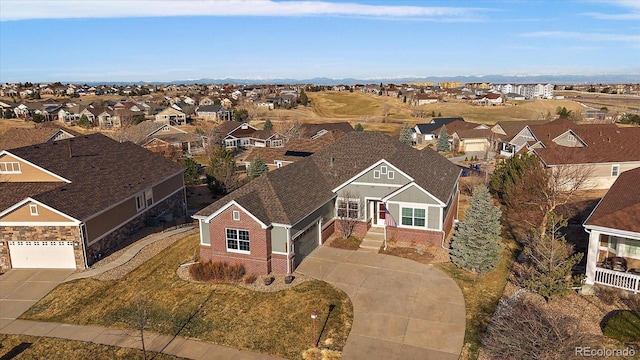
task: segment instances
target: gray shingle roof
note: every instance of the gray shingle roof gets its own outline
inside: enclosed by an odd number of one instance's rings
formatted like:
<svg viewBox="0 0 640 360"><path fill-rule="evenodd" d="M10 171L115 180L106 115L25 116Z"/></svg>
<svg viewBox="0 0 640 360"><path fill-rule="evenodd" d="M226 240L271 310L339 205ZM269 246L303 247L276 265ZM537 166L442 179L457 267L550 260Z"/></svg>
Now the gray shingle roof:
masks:
<svg viewBox="0 0 640 360"><path fill-rule="evenodd" d="M445 203L447 203L454 190L460 171L458 167L432 150L419 151L403 144L381 133L361 132L350 132L323 149L300 161L271 172L255 180L215 202L198 212L196 216L210 216L233 199L266 224L275 223L294 224L336 195L331 191L383 158L413 178L417 184Z"/></svg>

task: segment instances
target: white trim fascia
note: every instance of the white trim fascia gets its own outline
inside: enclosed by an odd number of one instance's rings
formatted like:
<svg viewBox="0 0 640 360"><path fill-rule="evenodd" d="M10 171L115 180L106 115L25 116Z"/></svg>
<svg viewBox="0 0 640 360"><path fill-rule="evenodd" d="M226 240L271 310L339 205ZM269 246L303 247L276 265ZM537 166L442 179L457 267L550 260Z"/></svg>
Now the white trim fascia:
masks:
<svg viewBox="0 0 640 360"><path fill-rule="evenodd" d="M580 143L586 147L589 144L586 144L584 140L580 138L578 134L571 129L569 129L567 130L551 140L553 142L557 141L555 140L563 136L568 133L570 133L570 135L573 135Z"/></svg>
<svg viewBox="0 0 640 360"><path fill-rule="evenodd" d="M78 226L79 224L80 223L70 222L0 222L0 226L5 226L10 227L8 226L17 227L24 227L45 226Z"/></svg>
<svg viewBox="0 0 640 360"><path fill-rule="evenodd" d="M170 143L164 140L160 139L156 137L153 137L149 139L149 140L142 144L142 147L144 147L150 143L157 140L158 141L160 141L166 144L170 144Z"/></svg>
<svg viewBox="0 0 640 360"><path fill-rule="evenodd" d="M199 237L200 241L199 242L201 246L211 246L211 244L206 244L202 242L203 238L203 232L204 234L203 227L204 222L203 222L199 220L198 223L199 233Z"/></svg>
<svg viewBox="0 0 640 360"><path fill-rule="evenodd" d="M142 192L143 194L146 189L151 188L183 172L185 170L181 168L181 170L157 182L147 186L143 189L137 192L130 197L124 199L118 202L107 208L101 210L95 213L90 215L85 218L85 222L115 207L120 205L125 202L133 198L133 200L137 196ZM168 197L171 196L181 189L185 189L184 182L184 177L183 179L183 183L180 189L178 189L158 202L162 201ZM151 207L155 206L155 198L154 203ZM146 209L150 207L145 207Z"/></svg>
<svg viewBox="0 0 640 360"><path fill-rule="evenodd" d="M365 174L374 168L382 164L383 163L392 168L401 174L410 181L414 181L414 179L410 176L383 158L379 160L365 169L360 172L331 191L335 193L352 182L359 177Z"/></svg>
<svg viewBox="0 0 640 360"><path fill-rule="evenodd" d="M32 202L45 208L59 215L67 218L71 220L76 225L81 223L81 221L70 216L46 204L36 200L30 197L28 197L1 212L0 213L0 218L29 202Z"/></svg>
<svg viewBox="0 0 640 360"><path fill-rule="evenodd" d="M390 187L394 187L399 188L406 185L394 184L377 183L359 182L353 182L349 185L354 185L371 186Z"/></svg>
<svg viewBox="0 0 640 360"><path fill-rule="evenodd" d="M24 159L24 158L18 156L13 154L6 150L2 150L1 152L0 150L0 157L4 155L8 155L17 159L19 159L25 163L30 165L56 178L57 178L66 183L72 183L72 181L67 179L52 172L44 168Z"/></svg>
<svg viewBox="0 0 640 360"><path fill-rule="evenodd" d="M251 125L247 122L243 122L235 128L227 133L227 136L234 136L230 134L239 129L243 126L246 125L257 131L259 130L255 127Z"/></svg>
<svg viewBox="0 0 640 360"><path fill-rule="evenodd" d="M426 195L436 200L440 206L445 207L446 207L446 203L443 202L432 194L427 191L418 185L414 182L412 182L407 184L395 191L387 195L381 199L383 202L387 202L389 198L401 193L411 187L414 186L420 190ZM415 203L418 204L422 204L424 203ZM431 205L429 206L433 206L435 205Z"/></svg>
<svg viewBox="0 0 640 360"><path fill-rule="evenodd" d="M169 127L173 129L173 130L177 130L179 132L184 133L186 134L187 132L178 128L175 127L169 124L162 124L162 126L158 127L158 128L147 135L147 137L149 137L160 131L165 127Z"/></svg>
<svg viewBox="0 0 640 360"><path fill-rule="evenodd" d="M143 214L148 210L154 207L168 198L178 193L178 192L183 189L179 189L154 203L150 206L145 207L142 211L137 211L135 215L122 222L118 225L112 228L101 235L97 238L87 244L89 246L95 243L105 237L109 235L114 231L123 226L142 214ZM86 220L85 223L86 225Z"/></svg>
<svg viewBox="0 0 640 360"><path fill-rule="evenodd" d="M282 252L272 251L272 254L282 255L286 256L289 254L286 252Z"/></svg>
<svg viewBox="0 0 640 360"><path fill-rule="evenodd" d="M272 223L270 224L274 227L278 226L276 227L282 227L286 229L288 229L292 228L292 225L285 224L279 223Z"/></svg>
<svg viewBox="0 0 640 360"><path fill-rule="evenodd" d="M231 200L226 204L222 207L204 219L205 223L210 223L210 221L221 213L225 211L229 208L234 205L238 207L255 221L259 223L260 224L262 229L266 229L270 227L267 225L255 216L234 200Z"/></svg>
<svg viewBox="0 0 640 360"><path fill-rule="evenodd" d="M635 240L640 240L640 233L636 232L629 231L611 228L601 226L591 225L584 225L585 228L591 231L596 231L604 234L617 236L634 239Z"/></svg>

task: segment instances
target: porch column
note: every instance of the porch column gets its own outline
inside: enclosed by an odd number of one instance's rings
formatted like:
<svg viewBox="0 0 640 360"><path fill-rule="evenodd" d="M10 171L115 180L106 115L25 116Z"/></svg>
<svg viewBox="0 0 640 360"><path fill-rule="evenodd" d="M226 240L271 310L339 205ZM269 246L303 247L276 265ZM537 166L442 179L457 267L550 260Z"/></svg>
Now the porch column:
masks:
<svg viewBox="0 0 640 360"><path fill-rule="evenodd" d="M586 265L586 284L590 285L594 285L599 249L601 233L599 231L591 230L589 240Z"/></svg>

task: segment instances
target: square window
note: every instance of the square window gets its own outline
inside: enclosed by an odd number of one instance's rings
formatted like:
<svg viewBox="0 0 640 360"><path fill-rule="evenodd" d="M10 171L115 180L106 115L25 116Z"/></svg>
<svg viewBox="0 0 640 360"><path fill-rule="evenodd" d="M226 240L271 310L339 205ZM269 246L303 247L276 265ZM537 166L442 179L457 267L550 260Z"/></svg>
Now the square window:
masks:
<svg viewBox="0 0 640 360"><path fill-rule="evenodd" d="M246 230L230 229L226 229L226 234L227 250L234 252L244 252L249 253L250 249L249 232Z"/></svg>

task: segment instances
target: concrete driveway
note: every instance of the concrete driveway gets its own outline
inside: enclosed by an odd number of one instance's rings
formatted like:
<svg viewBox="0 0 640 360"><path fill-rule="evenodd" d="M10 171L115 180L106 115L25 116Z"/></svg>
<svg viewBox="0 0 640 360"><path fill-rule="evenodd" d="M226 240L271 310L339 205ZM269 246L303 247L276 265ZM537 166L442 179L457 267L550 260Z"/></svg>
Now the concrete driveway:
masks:
<svg viewBox="0 0 640 360"><path fill-rule="evenodd" d="M57 286L66 278L76 270L71 269L12 269L0 276L0 328L7 324L18 317Z"/></svg>
<svg viewBox="0 0 640 360"><path fill-rule="evenodd" d="M343 359L458 359L463 345L465 329L465 308L463 295L456 283L444 273L432 266L389 255L343 250L321 246L306 258L295 271L330 283L345 291L351 299L354 309L353 325L343 352Z"/></svg>

